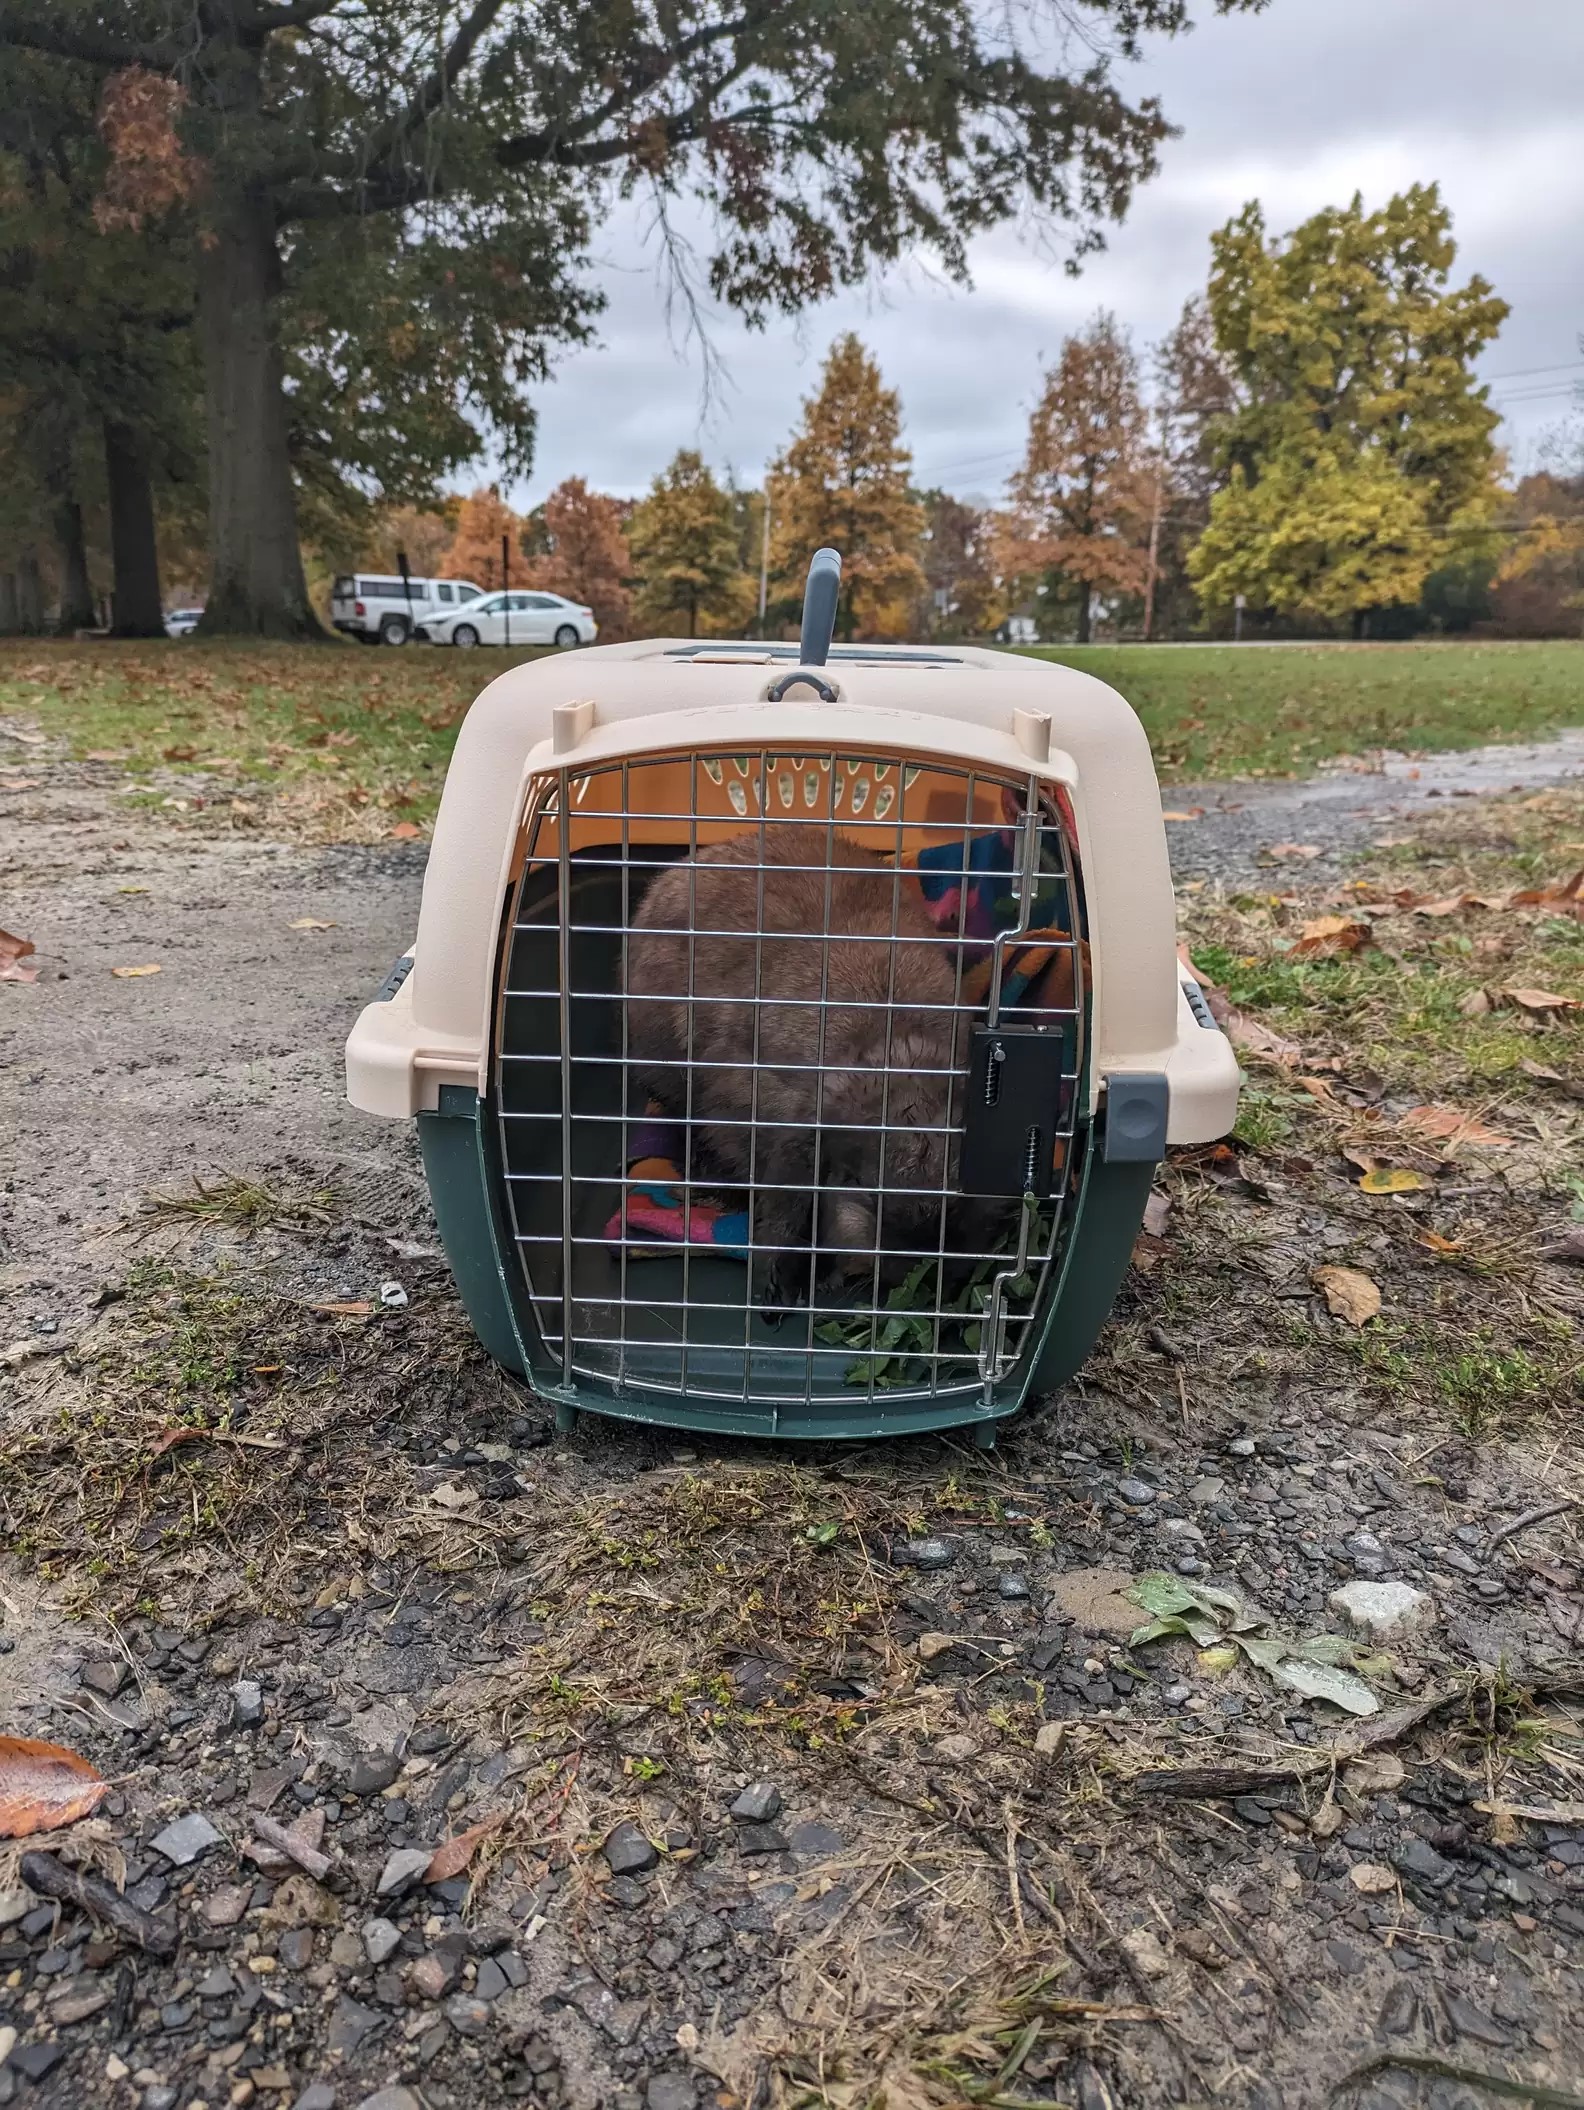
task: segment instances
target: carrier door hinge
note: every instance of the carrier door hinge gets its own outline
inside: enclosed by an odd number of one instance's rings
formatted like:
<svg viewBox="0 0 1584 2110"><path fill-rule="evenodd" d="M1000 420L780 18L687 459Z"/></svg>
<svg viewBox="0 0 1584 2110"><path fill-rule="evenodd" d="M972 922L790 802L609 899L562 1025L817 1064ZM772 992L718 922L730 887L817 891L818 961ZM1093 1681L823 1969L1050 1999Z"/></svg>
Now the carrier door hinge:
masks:
<svg viewBox="0 0 1584 2110"><path fill-rule="evenodd" d="M1112 1073L1106 1076L1101 1156L1105 1162L1123 1163L1158 1162L1165 1156L1169 1103L1169 1084L1164 1072Z"/></svg>

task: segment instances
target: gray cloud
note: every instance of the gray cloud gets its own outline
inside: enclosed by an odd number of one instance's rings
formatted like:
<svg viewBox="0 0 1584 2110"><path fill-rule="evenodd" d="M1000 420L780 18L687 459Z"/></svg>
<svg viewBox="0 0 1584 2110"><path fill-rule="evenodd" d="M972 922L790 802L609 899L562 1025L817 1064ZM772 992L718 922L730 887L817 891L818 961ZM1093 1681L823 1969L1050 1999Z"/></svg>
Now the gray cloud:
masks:
<svg viewBox="0 0 1584 2110"><path fill-rule="evenodd" d="M1277 0L1263 16L1204 20L1190 37L1156 44L1128 77L1140 93L1156 93L1182 132L1105 252L1071 280L1054 257L1007 228L974 245L972 291L946 286L917 259L878 285L759 335L712 311L708 329L724 371L714 402L704 405L702 360L667 316L654 246L641 207L622 208L605 226L598 269L609 302L597 344L565 362L538 400L542 428L535 474L516 499L534 503L563 476L580 473L601 489L637 494L679 445L699 445L714 463L755 481L794 423L832 335L856 327L900 390L919 477L967 493L993 494L1016 456L1043 361L1102 304L1115 310L1142 346L1169 327L1185 298L1205 282L1210 231L1255 196L1277 230L1360 189L1371 206L1409 182L1438 180L1454 214L1461 272L1481 271L1513 307L1506 329L1483 361L1516 463L1527 465L1539 433L1569 410L1569 388L1584 381L1578 334L1584 327L1584 105L1584 7L1576 0L1520 0L1500 17L1469 0Z"/></svg>

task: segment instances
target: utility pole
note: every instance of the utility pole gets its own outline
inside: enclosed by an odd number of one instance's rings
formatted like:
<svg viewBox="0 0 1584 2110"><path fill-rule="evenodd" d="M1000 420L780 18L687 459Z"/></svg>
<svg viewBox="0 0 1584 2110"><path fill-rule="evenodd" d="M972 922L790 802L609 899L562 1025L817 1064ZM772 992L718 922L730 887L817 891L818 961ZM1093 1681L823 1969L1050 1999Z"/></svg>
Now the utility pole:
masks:
<svg viewBox="0 0 1584 2110"><path fill-rule="evenodd" d="M762 639L766 634L767 599L771 514L771 486L768 474L764 482L761 559L758 595L758 622L759 634Z"/></svg>

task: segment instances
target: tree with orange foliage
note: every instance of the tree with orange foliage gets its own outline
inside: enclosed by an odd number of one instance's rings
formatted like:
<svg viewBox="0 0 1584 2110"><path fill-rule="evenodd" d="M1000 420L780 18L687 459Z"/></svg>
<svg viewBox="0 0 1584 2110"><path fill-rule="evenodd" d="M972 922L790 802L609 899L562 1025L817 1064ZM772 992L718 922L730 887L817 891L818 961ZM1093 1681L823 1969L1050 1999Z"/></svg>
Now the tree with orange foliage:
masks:
<svg viewBox="0 0 1584 2110"><path fill-rule="evenodd" d="M803 425L771 472L771 563L786 609L799 607L809 558L821 546L837 547L844 561L838 623L842 637L907 635L913 607L928 583L918 555L925 515L910 491L912 457L901 440L901 406L897 391L885 389L878 366L853 332L836 340L823 369L819 391L805 401Z"/></svg>
<svg viewBox="0 0 1584 2110"><path fill-rule="evenodd" d="M503 576L502 538L507 536L511 550L511 571L513 583L525 583L519 552L522 522L501 497L498 486L479 486L460 503L455 534L443 561L443 575L469 580L488 591L508 583Z"/></svg>
<svg viewBox="0 0 1584 2110"><path fill-rule="evenodd" d="M1077 588L1077 641L1089 641L1092 599L1096 593L1141 593L1149 572L1145 543L1153 491L1137 361L1127 335L1103 310L1086 331L1067 339L1032 414L1025 460L1011 480L1000 540L1000 569L1013 577L1056 570Z"/></svg>
<svg viewBox="0 0 1584 2110"><path fill-rule="evenodd" d="M624 525L631 508L621 500L590 490L582 477L571 477L552 490L529 524L529 551L524 570L524 583L559 593L592 609L607 642L626 633L632 611L628 580L633 565Z"/></svg>

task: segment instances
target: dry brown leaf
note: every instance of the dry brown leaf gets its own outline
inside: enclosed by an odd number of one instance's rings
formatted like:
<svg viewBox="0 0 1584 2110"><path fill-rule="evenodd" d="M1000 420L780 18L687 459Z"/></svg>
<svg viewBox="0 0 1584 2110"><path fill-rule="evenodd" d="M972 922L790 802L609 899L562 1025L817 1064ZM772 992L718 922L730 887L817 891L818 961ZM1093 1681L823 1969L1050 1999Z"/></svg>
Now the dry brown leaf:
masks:
<svg viewBox="0 0 1584 2110"><path fill-rule="evenodd" d="M1193 962L1186 943L1179 942L1177 949L1178 962L1199 987L1204 990L1210 990L1216 986Z"/></svg>
<svg viewBox="0 0 1584 2110"><path fill-rule="evenodd" d="M1271 859L1292 859L1306 861L1316 858L1321 854L1321 846L1313 844L1280 843L1266 847L1263 854Z"/></svg>
<svg viewBox="0 0 1584 2110"><path fill-rule="evenodd" d="M370 1300L347 1300L312 1304L309 1308L313 1313L330 1316L369 1316L374 1308Z"/></svg>
<svg viewBox="0 0 1584 2110"><path fill-rule="evenodd" d="M1328 915L1308 920L1301 925L1298 939L1291 949L1293 956L1324 956L1356 951L1372 942L1372 932L1369 923L1344 915Z"/></svg>
<svg viewBox="0 0 1584 2110"><path fill-rule="evenodd" d="M1297 1087L1323 1105L1334 1108L1338 1105L1331 1079L1315 1076L1301 1076L1293 1080Z"/></svg>
<svg viewBox="0 0 1584 2110"><path fill-rule="evenodd" d="M83 759L93 762L105 763L122 761L128 759L130 751L98 749L86 751Z"/></svg>
<svg viewBox="0 0 1584 2110"><path fill-rule="evenodd" d="M466 1870L480 1844L500 1828L505 1819L501 1815L482 1820L442 1843L433 1854L423 1877L424 1884L435 1884L453 1879Z"/></svg>
<svg viewBox="0 0 1584 2110"><path fill-rule="evenodd" d="M197 750L194 745L182 743L163 749L163 759L172 762L187 762L196 759Z"/></svg>
<svg viewBox="0 0 1584 2110"><path fill-rule="evenodd" d="M1358 1270L1338 1265L1327 1265L1315 1269L1312 1278L1323 1294L1329 1311L1358 1328L1380 1313L1382 1301L1380 1289L1369 1276Z"/></svg>
<svg viewBox="0 0 1584 2110"><path fill-rule="evenodd" d="M1443 1105L1426 1104L1411 1109L1402 1116L1399 1126L1404 1132L1430 1140L1443 1141L1449 1145L1472 1144L1488 1147L1510 1147L1511 1139L1493 1130L1473 1116Z"/></svg>
<svg viewBox="0 0 1584 2110"><path fill-rule="evenodd" d="M1434 1184L1426 1175L1406 1167L1376 1165L1366 1171L1359 1183L1360 1191L1373 1195L1390 1195L1425 1190Z"/></svg>
<svg viewBox="0 0 1584 2110"><path fill-rule="evenodd" d="M1459 913L1471 904L1474 898L1465 892L1458 895L1420 901L1415 904L1412 911L1415 915L1436 918L1446 917Z"/></svg>
<svg viewBox="0 0 1584 2110"><path fill-rule="evenodd" d="M1233 1045L1246 1053L1263 1057L1283 1067L1293 1067L1302 1057L1302 1050L1298 1044L1232 1007L1228 1007L1220 1021Z"/></svg>
<svg viewBox="0 0 1584 2110"><path fill-rule="evenodd" d="M1206 809L1200 806L1186 809L1170 810L1163 811L1162 817L1165 822L1192 822L1202 817Z"/></svg>
<svg viewBox="0 0 1584 2110"><path fill-rule="evenodd" d="M1171 1209L1170 1197L1158 1190L1151 1190L1146 1202L1143 1218L1143 1230L1152 1237L1165 1236Z"/></svg>
<svg viewBox="0 0 1584 2110"><path fill-rule="evenodd" d="M0 929L0 979L24 983L37 981L38 965L26 966L21 962L36 951L32 941Z"/></svg>
<svg viewBox="0 0 1584 2110"><path fill-rule="evenodd" d="M1497 993L1504 1002L1532 1013L1574 1010L1584 1008L1584 1000L1574 997L1537 988L1504 988Z"/></svg>
<svg viewBox="0 0 1584 2110"><path fill-rule="evenodd" d="M1451 1240L1432 1230L1425 1229L1418 1232L1417 1243L1438 1254L1448 1255L1463 1251L1463 1242L1455 1240Z"/></svg>
<svg viewBox="0 0 1584 2110"><path fill-rule="evenodd" d="M422 831L414 822L402 821L394 825L390 831L391 838L395 840L412 840L418 838Z"/></svg>
<svg viewBox="0 0 1584 2110"><path fill-rule="evenodd" d="M94 1811L110 1785L89 1762L63 1747L50 1742L0 1735L0 1838L17 1838L71 1824Z"/></svg>
<svg viewBox="0 0 1584 2110"><path fill-rule="evenodd" d="M121 966L113 967L110 971L114 977L123 979L148 977L159 974L162 970L158 963Z"/></svg>
<svg viewBox="0 0 1584 2110"><path fill-rule="evenodd" d="M290 922L288 927L293 930L315 932L328 930L337 927L334 922L304 916Z"/></svg>

